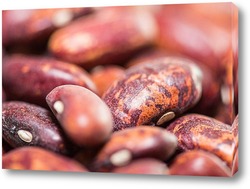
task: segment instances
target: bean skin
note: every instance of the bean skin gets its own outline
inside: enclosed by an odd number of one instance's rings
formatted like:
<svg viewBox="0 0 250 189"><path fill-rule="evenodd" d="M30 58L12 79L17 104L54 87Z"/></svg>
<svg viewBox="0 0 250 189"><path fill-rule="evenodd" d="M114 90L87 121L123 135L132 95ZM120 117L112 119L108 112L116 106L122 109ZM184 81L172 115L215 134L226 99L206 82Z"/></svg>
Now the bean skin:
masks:
<svg viewBox="0 0 250 189"><path fill-rule="evenodd" d="M2 165L3 169L22 170L44 171L55 171L76 172L88 172L88 171L84 166L77 162L72 159L42 148L31 146L33 147L21 147L13 150L5 154L2 158Z"/></svg>
<svg viewBox="0 0 250 189"><path fill-rule="evenodd" d="M130 128L113 133L111 137L99 151L93 164L97 171L102 171L104 172L114 168L126 165L134 159L146 157L150 157L155 158L159 160L166 160L173 154L176 149L177 145L177 141L176 137L168 132L165 132L165 129L159 127L143 126L138 127Z"/></svg>
<svg viewBox="0 0 250 189"><path fill-rule="evenodd" d="M168 125L166 129L177 136L178 140L178 147L185 151L197 149L202 149L213 153L219 157L226 162L229 167L231 167L234 155L236 151L237 144L237 140L234 135L231 126L221 122L213 118L204 115L196 114L188 114L179 118L178 118Z"/></svg>
<svg viewBox="0 0 250 189"><path fill-rule="evenodd" d="M177 57L169 57L165 58L160 58L141 65L135 66L127 70L124 78L114 83L102 97L111 110L115 122L113 131L116 131L131 127L134 127L140 125L155 125L160 118L166 113L172 114L171 118L186 111L197 103L201 96L202 89L201 88L201 80L202 76L199 68L190 60Z"/></svg>
<svg viewBox="0 0 250 189"><path fill-rule="evenodd" d="M108 107L101 99L101 98L91 91L83 87L74 85L62 85L55 88L47 95L46 100L49 106L54 114L57 118L68 137L76 144L80 146L88 147L92 147L100 145L106 141L110 137L112 130L113 125L113 121L111 113Z"/></svg>
<svg viewBox="0 0 250 189"><path fill-rule="evenodd" d="M91 79L89 74L81 68L69 63L56 60L56 59L43 56L33 56L23 55L19 54L6 57L3 61L3 85L6 92L8 98L12 100L16 100L25 101L31 103L37 104L41 106L47 106L45 99L46 95L55 87L64 84L72 84L82 86L87 88L95 92L97 90L95 85Z"/></svg>
<svg viewBox="0 0 250 189"><path fill-rule="evenodd" d="M231 176L230 170L222 160L213 154L202 150L191 150L193 151L189 151L179 154L173 161L169 166L169 174L172 175L181 175L200 176L216 176L227 177Z"/></svg>
<svg viewBox="0 0 250 189"><path fill-rule="evenodd" d="M59 153L66 155L72 154L76 149L68 139L65 135L56 119L52 113L46 109L33 104L17 101L3 102L2 119L2 124L3 138L11 147L16 148L24 146L37 146Z"/></svg>

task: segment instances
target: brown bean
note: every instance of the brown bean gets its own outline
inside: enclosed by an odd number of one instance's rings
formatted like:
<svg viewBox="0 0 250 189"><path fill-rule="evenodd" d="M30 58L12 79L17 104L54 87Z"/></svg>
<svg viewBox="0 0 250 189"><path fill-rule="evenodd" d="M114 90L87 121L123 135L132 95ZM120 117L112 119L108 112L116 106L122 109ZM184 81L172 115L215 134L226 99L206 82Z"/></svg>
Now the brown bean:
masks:
<svg viewBox="0 0 250 189"><path fill-rule="evenodd" d="M222 160L213 154L205 151L199 150L192 150L190 151L184 152L178 155L169 166L169 174L172 175L181 175L200 176L216 176L227 177L231 176L230 170Z"/></svg>
<svg viewBox="0 0 250 189"><path fill-rule="evenodd" d="M232 126L228 125L210 117L204 115L196 114L189 114L178 118L168 125L166 129L170 132L176 135L178 139L178 147L184 150L184 151L188 150L201 149L208 151L216 155L226 162L229 167L231 167L234 155L236 151L237 141L232 131Z"/></svg>
<svg viewBox="0 0 250 189"><path fill-rule="evenodd" d="M168 174L168 169L167 165L163 162L157 159L149 158L141 158L139 159L133 160L132 162L127 165L115 168L111 171L112 173L125 174L139 174L144 175L142 174L157 175L161 175Z"/></svg>
<svg viewBox="0 0 250 189"><path fill-rule="evenodd" d="M87 18L79 19L73 22L68 26L58 30L51 36L48 46L49 49L52 54L57 57L77 64L81 64L84 68L92 68L97 65L106 64L120 64L126 60L139 50L151 44L156 34L156 27L154 19L151 14L143 10L137 11L133 9L125 8L126 9L116 8L110 9L101 9Z"/></svg>
<svg viewBox="0 0 250 189"><path fill-rule="evenodd" d="M63 129L70 139L76 144L80 146L91 147L95 146L100 145L106 141L110 137L112 130L113 125L113 121L111 113L108 107L96 94L89 90L83 87L74 85L62 85L55 88L47 95L46 100L49 106L61 124Z"/></svg>
<svg viewBox="0 0 250 189"><path fill-rule="evenodd" d="M150 157L155 158L161 160L167 160L174 152L177 146L177 140L175 136L165 131L165 129L159 127L143 126L138 127L129 128L113 133L111 137L100 150L96 157L96 159L93 164L97 171L107 171L114 168L126 165L134 159L146 157Z"/></svg>
<svg viewBox="0 0 250 189"><path fill-rule="evenodd" d="M178 57L169 57L165 58L159 58L144 64L132 67L126 71L125 78L115 82L103 96L102 98L110 108L114 119L114 131L136 126L141 125L160 125L172 119L176 116L186 111L195 105L201 97L202 87L201 89L202 75L199 68L190 60Z"/></svg>
<svg viewBox="0 0 250 189"><path fill-rule="evenodd" d="M17 101L3 102L2 117L2 124L3 138L8 144L14 148L25 146L38 146L55 152L69 155L75 151L76 147L72 146L72 145L63 132L54 116L51 112L46 109L33 104Z"/></svg>
<svg viewBox="0 0 250 189"><path fill-rule="evenodd" d="M77 162L69 158L47 150L42 148L36 147L22 147L13 150L5 154L2 159L2 165L3 169L22 170L46 171L56 171L77 172L88 172L88 171L84 166Z"/></svg>
<svg viewBox="0 0 250 189"><path fill-rule="evenodd" d="M96 92L96 87L89 75L86 71L79 67L75 65L57 60L53 58L39 56L15 55L4 58L3 63L3 84L8 98L15 100L25 101L43 106L47 106L45 98L50 91L57 86L65 84L70 84L79 85L87 88L95 92Z"/></svg>
<svg viewBox="0 0 250 189"><path fill-rule="evenodd" d="M91 70L90 75L91 73L91 78L95 84L98 90L98 95L101 96L103 95L113 82L114 82L119 79L124 77L125 75L125 70L123 67L116 65L110 65L106 66L97 66L93 69Z"/></svg>

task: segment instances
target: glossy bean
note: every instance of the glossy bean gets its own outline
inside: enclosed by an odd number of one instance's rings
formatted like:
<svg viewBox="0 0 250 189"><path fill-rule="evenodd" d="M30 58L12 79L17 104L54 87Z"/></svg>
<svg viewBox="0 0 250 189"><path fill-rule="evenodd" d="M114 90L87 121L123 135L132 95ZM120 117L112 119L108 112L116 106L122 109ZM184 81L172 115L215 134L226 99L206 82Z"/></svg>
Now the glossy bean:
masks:
<svg viewBox="0 0 250 189"><path fill-rule="evenodd" d="M125 61L139 50L151 44L156 34L156 27L154 19L151 14L142 10L138 11L128 8L123 9L121 8L113 8L109 9L101 9L87 18L79 19L69 25L68 26L58 30L52 35L49 41L48 47L51 53L58 58L79 64L85 68L92 68L97 65L108 64L120 64Z"/></svg>
<svg viewBox="0 0 250 189"><path fill-rule="evenodd" d="M63 129L69 138L76 144L80 146L91 147L100 145L104 143L110 137L112 130L113 125L113 121L111 113L107 105L96 94L89 90L83 87L74 85L62 85L55 88L47 95L46 100L50 108L62 126Z"/></svg>
<svg viewBox="0 0 250 189"><path fill-rule="evenodd" d="M174 134L178 139L178 147L186 151L197 149L202 149L210 152L216 155L226 162L229 167L231 166L235 152L236 152L237 140L234 135L231 126L221 122L213 118L204 115L196 114L189 114L178 118L168 125L166 129L170 132Z"/></svg>
<svg viewBox="0 0 250 189"><path fill-rule="evenodd" d="M89 75L86 71L81 68L74 65L51 58L40 56L17 55L14 55L4 58L3 63L3 84L8 98L15 100L25 101L43 106L47 106L45 98L50 91L57 86L65 84L72 84L82 86L96 92L96 87Z"/></svg>
<svg viewBox="0 0 250 189"><path fill-rule="evenodd" d="M202 88L201 89L202 75L200 69L190 60L178 57L169 57L165 58L159 58L144 64L132 67L126 71L125 78L117 81L104 94L102 98L107 104L111 110L114 120L114 132L123 129L140 125L160 125L172 119L176 116L183 113L195 105L199 100L201 96Z"/></svg>
<svg viewBox="0 0 250 189"><path fill-rule="evenodd" d="M65 135L61 128L59 124L52 113L46 109L33 104L17 101L3 102L2 119L2 124L3 138L11 147L16 148L24 146L38 146L55 152L64 154L69 155L74 152L77 148L71 145L72 144Z"/></svg>
<svg viewBox="0 0 250 189"><path fill-rule="evenodd" d="M224 162L219 158L213 154L205 151L199 150L192 150L180 154L177 156L169 166L169 174L172 175L179 175L200 176L216 176L227 177L231 176L230 170Z"/></svg>
<svg viewBox="0 0 250 189"><path fill-rule="evenodd" d="M162 128L158 127L144 126L140 126L138 127L130 128L120 131L113 133L111 137L100 150L96 157L96 159L93 164L97 171L107 171L114 168L114 167L118 167L126 165L134 159L145 157L150 157L155 158L161 160L166 160L173 154L176 149L177 145L177 140L175 136L166 131Z"/></svg>

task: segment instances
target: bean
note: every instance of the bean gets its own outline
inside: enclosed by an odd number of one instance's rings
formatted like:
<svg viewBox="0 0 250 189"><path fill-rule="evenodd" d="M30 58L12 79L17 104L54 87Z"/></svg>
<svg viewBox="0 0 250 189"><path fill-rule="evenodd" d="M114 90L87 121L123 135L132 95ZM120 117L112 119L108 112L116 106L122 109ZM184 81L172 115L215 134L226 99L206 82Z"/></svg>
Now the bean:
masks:
<svg viewBox="0 0 250 189"><path fill-rule="evenodd" d="M17 101L3 102L2 117L2 124L3 138L11 147L16 148L24 146L37 146L59 153L66 155L69 155L76 151L76 147L73 147L71 143L67 138L63 132L60 126L52 113L46 109L33 104Z"/></svg>
<svg viewBox="0 0 250 189"><path fill-rule="evenodd" d="M3 155L2 160L2 165L3 169L22 170L44 171L56 171L77 172L88 172L88 171L84 166L77 162L69 158L45 149L37 147L31 146L27 147L21 147L13 150Z"/></svg>
<svg viewBox="0 0 250 189"><path fill-rule="evenodd" d="M66 27L58 30L52 35L49 41L48 48L53 55L61 59L79 64L87 69L92 68L97 65L110 64L120 64L125 61L139 50L152 43L157 31L154 19L151 14L143 10L137 11L133 9L125 8L126 9L118 8L111 9L101 9L87 18L82 18L75 21Z"/></svg>
<svg viewBox="0 0 250 189"><path fill-rule="evenodd" d="M13 55L8 57L4 58L3 63L3 85L6 92L8 98L12 100L17 100L24 101L36 104L42 106L46 107L47 106L45 98L50 91L57 86L65 84L72 84L82 86L87 88L95 92L97 90L95 85L91 79L89 74L81 68L66 62L59 61L55 59L41 56Z"/></svg>
<svg viewBox="0 0 250 189"><path fill-rule="evenodd" d="M111 113L108 107L96 94L89 90L83 87L74 85L62 85L55 88L47 95L46 100L50 108L62 126L63 129L69 138L76 144L80 146L91 147L97 146L103 144L110 137L112 130L113 125L113 121Z"/></svg>
<svg viewBox="0 0 250 189"><path fill-rule="evenodd" d="M201 81L202 77L200 69L190 60L177 57L169 57L165 58L159 58L144 64L133 67L130 69L126 70L125 78L119 80L112 85L104 94L102 98L110 108L114 119L114 132L123 129L140 125L160 125L172 119L176 116L183 113L195 105L200 99L202 90L201 85Z"/></svg>
<svg viewBox="0 0 250 189"><path fill-rule="evenodd" d="M169 174L172 175L183 175L202 176L216 176L227 177L231 176L231 174L230 170L222 160L213 154L212 153L201 150L191 150L193 151L189 151L179 154L173 161L169 166Z"/></svg>
<svg viewBox="0 0 250 189"><path fill-rule="evenodd" d="M166 131L162 128L158 127L144 126L138 126L140 127L129 128L113 133L109 140L105 144L99 151L93 164L98 171L107 171L114 168L126 165L134 159L146 157L150 157L155 158L161 160L166 160L173 154L176 149L177 145L177 140L175 136Z"/></svg>
<svg viewBox="0 0 250 189"><path fill-rule="evenodd" d="M178 139L178 147L185 151L193 150L198 149L202 149L213 153L219 157L226 162L229 167L231 167L234 155L236 151L237 141L232 132L232 127L213 118L204 115L196 114L189 114L181 117L175 120L167 126L167 130L175 135Z"/></svg>

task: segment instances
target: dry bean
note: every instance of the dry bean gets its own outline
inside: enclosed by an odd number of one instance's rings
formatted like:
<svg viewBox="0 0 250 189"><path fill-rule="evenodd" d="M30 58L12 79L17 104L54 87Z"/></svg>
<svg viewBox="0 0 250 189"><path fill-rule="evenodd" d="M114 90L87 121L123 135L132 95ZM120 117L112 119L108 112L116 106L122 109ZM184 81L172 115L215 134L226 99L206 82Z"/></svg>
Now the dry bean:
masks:
<svg viewBox="0 0 250 189"><path fill-rule="evenodd" d="M199 150L191 150L193 151L188 151L180 154L176 157L175 158L169 167L169 171L170 175L182 175L201 176L218 176L227 177L231 176L231 173L229 167L219 158L213 154L205 151Z"/></svg>
<svg viewBox="0 0 250 189"><path fill-rule="evenodd" d="M148 12L142 10L138 11L128 8L124 9L116 8L105 10L101 9L87 18L82 18L75 21L63 28L56 31L51 37L48 46L51 53L55 56L61 59L79 64L86 68L92 68L97 65L108 64L120 64L125 61L139 50L152 43L157 31L155 21L152 15Z"/></svg>
<svg viewBox="0 0 250 189"><path fill-rule="evenodd" d="M202 91L201 85L202 79L202 75L200 69L192 61L178 57L169 57L165 58L160 58L141 65L135 66L127 70L124 78L114 83L104 94L102 98L107 104L111 110L114 120L114 131L136 126L141 125L153 125L158 124L160 125L170 120L176 116L183 113L195 105L200 99Z"/></svg>
<svg viewBox="0 0 250 189"><path fill-rule="evenodd" d="M15 100L25 101L43 106L47 106L45 98L50 91L57 86L65 84L72 84L82 86L87 88L95 92L97 90L95 85L91 79L89 73L77 66L66 62L59 61L53 58L51 58L40 56L16 55L13 55L8 57L4 58L3 63L3 85L6 92L8 98Z"/></svg>
<svg viewBox="0 0 250 189"><path fill-rule="evenodd" d="M230 168L236 151L237 144L237 140L234 135L231 126L221 122L213 118L204 115L198 114L189 114L178 118L168 125L166 129L177 136L178 140L178 147L186 151L187 150L202 149L213 153L219 157L226 162Z"/></svg>
<svg viewBox="0 0 250 189"><path fill-rule="evenodd" d="M176 137L168 132L165 132L165 129L159 127L143 126L138 126L140 127L129 128L113 133L111 137L100 150L93 164L98 171L106 171L114 168L115 167L125 166L129 163L134 159L145 157L150 157L155 158L161 160L166 160L173 154L176 149L177 145L177 141Z"/></svg>
<svg viewBox="0 0 250 189"><path fill-rule="evenodd" d="M17 101L3 102L2 117L2 124L3 138L11 147L16 148L24 146L38 146L55 152L64 154L69 155L73 153L77 148L71 145L72 144L65 135L61 128L59 124L52 113L46 109L33 104Z"/></svg>
<svg viewBox="0 0 250 189"><path fill-rule="evenodd" d="M111 113L108 107L101 99L101 98L91 91L83 87L74 85L62 85L55 88L47 95L46 100L50 108L62 126L63 129L69 138L76 144L80 146L90 147L97 146L102 144L108 140L111 134L113 125L113 121Z"/></svg>

